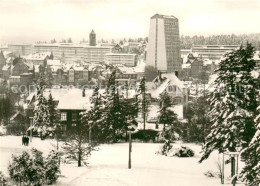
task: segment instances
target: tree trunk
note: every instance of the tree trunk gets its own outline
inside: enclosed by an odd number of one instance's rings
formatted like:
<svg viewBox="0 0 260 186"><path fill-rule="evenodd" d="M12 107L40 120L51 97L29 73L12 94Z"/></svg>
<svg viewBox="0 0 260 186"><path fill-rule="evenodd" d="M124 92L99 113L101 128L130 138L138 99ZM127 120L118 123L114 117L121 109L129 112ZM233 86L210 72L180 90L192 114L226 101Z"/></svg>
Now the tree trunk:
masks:
<svg viewBox="0 0 260 186"><path fill-rule="evenodd" d="M81 167L81 152L79 152L78 159L78 167Z"/></svg>

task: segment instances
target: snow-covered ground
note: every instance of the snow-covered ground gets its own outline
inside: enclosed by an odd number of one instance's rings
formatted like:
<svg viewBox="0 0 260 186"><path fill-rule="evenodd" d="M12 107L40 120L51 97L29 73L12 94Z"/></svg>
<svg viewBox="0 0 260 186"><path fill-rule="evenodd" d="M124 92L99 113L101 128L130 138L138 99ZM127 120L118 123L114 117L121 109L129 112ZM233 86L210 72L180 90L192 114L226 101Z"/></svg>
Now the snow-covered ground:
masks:
<svg viewBox="0 0 260 186"><path fill-rule="evenodd" d="M198 163L200 156L201 147L199 145L178 143L173 144L175 148L181 145L186 145L195 151L195 157L187 158L167 157L154 154L162 144L146 143L133 143L132 160L132 169L128 169L128 143L119 143L117 144L107 144L99 146L99 151L95 151L90 158L88 167L77 167L77 164L61 164L61 169L62 177L59 178L56 185L82 186L87 185L107 185L111 186L120 185L133 185L152 186L156 185L165 186L183 186L181 185L190 186L220 186L220 178L209 178L202 174L209 170L217 171L216 161L218 156L216 152L206 161L201 164ZM44 152L46 156L51 149L54 149L55 141L51 140L42 141L34 137L32 143L27 147L21 145L21 136L0 136L0 169L6 177L8 175L7 168L12 154L19 154L24 150L28 150L33 147ZM226 179L230 170L230 166L226 165ZM226 181L226 185L231 185L230 181Z"/></svg>

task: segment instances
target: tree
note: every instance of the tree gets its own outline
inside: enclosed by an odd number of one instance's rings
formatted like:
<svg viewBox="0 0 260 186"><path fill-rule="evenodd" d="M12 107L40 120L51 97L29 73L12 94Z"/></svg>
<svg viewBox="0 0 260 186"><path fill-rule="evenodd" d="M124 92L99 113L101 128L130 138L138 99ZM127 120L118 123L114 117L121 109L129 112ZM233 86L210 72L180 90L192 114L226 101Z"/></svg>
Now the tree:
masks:
<svg viewBox="0 0 260 186"><path fill-rule="evenodd" d="M76 129L72 130L70 134L67 134L66 140L62 148L69 159L76 160L78 164L78 167L82 167L82 163L86 165L87 165L87 160L93 150L95 150L96 143L88 143L88 136L86 132L88 128L88 125L85 123L80 123L74 128Z"/></svg>
<svg viewBox="0 0 260 186"><path fill-rule="evenodd" d="M139 85L139 90L140 94L138 95L139 97L139 102L141 105L141 110L143 118L143 121L144 129L145 131L146 116L148 112L149 102L148 98L147 100L146 91L146 81L145 77L143 77L140 82Z"/></svg>
<svg viewBox="0 0 260 186"><path fill-rule="evenodd" d="M46 99L43 95L44 90L46 86L46 79L44 75L41 75L37 82L36 87L37 92L36 93L36 104L34 109L33 126L28 129L28 130L32 129L38 133L41 137L42 140L44 136L45 136L53 133L54 129L54 124L50 122L50 112L48 107L48 103Z"/></svg>
<svg viewBox="0 0 260 186"><path fill-rule="evenodd" d="M41 152L36 149L32 148L31 151L32 157L27 151L23 151L23 153L19 156L12 156L12 160L8 167L9 174L11 178L12 179L21 185L33 185L37 186L44 185L48 185L53 183L58 179L60 171L60 167L58 159L59 159L59 155L57 152L53 151L50 152L47 158L42 157L42 152Z"/></svg>
<svg viewBox="0 0 260 186"><path fill-rule="evenodd" d="M157 76L158 73L156 68L152 66L145 66L145 70L144 75L147 81L150 82L154 80Z"/></svg>
<svg viewBox="0 0 260 186"><path fill-rule="evenodd" d="M186 112L184 113L186 118L187 118L188 122L184 129L187 132L184 135L185 140L193 142L205 142L205 137L209 134L210 124L209 118L208 118L206 114L208 110L209 104L207 100L207 97L201 96L203 97L199 97L192 103L188 104Z"/></svg>
<svg viewBox="0 0 260 186"><path fill-rule="evenodd" d="M163 123L164 127L163 126L163 131L165 131L165 125L167 124L171 124L172 122L170 115L167 115L171 113L170 112L169 108L171 105L171 98L165 90L161 95L160 93L160 104L159 117L158 115L159 119L159 122L162 123Z"/></svg>
<svg viewBox="0 0 260 186"><path fill-rule="evenodd" d="M256 127L256 131L257 130L248 147L247 146L243 152L243 156L247 158L244 159L245 163L245 165L241 173L244 182L245 180L246 184L254 186L255 185L259 185L260 183L260 155L259 157L260 151L260 106L258 106L258 112L255 118Z"/></svg>
<svg viewBox="0 0 260 186"><path fill-rule="evenodd" d="M215 89L209 99L210 103L210 109L208 114L212 121L211 132L206 139L206 143L203 147L204 152L200 162L208 158L212 151L216 150L220 153L228 151L233 152L242 150L249 145L256 131L253 117L256 113L257 103L256 98L258 94L259 84L257 80L252 76L252 72L255 70L256 64L255 60L253 59L254 49L248 42L245 48L241 47L237 50L225 55L225 59L220 62L218 71L218 78L214 81Z"/></svg>
<svg viewBox="0 0 260 186"><path fill-rule="evenodd" d="M54 56L52 51L49 58L52 60L54 59Z"/></svg>
<svg viewBox="0 0 260 186"><path fill-rule="evenodd" d="M172 103L171 98L165 90L161 95L160 93L160 107L158 119L160 121L158 122L163 124L163 129L164 135L166 139L171 140L174 138L175 134L176 133L181 134L181 132L178 119L177 118L177 114L173 112L175 111L170 110L170 107ZM169 127L167 131L166 130L166 123Z"/></svg>
<svg viewBox="0 0 260 186"><path fill-rule="evenodd" d="M1 114L0 114L2 122L3 121L5 125L9 124L9 121L12 115L13 113L14 115L14 104L11 99L11 95L7 93L5 97L4 98L0 100Z"/></svg>
<svg viewBox="0 0 260 186"><path fill-rule="evenodd" d="M48 125L53 126L54 132L56 136L57 144L57 151L58 149L58 140L60 133L60 125L58 119L58 115L56 107L56 105L53 99L52 94L50 94L48 99L47 102L49 114L49 120L50 124Z"/></svg>
<svg viewBox="0 0 260 186"><path fill-rule="evenodd" d="M90 109L85 111L81 113L81 122L87 125L86 133L87 133L89 140L89 142L99 143L106 142L108 134L109 128L106 124L105 120L104 111L104 106L102 98L102 96L99 92L99 88L97 85L94 90L92 95L90 99L90 101L92 105Z"/></svg>
<svg viewBox="0 0 260 186"><path fill-rule="evenodd" d="M68 38L67 43L72 43L72 39L70 38Z"/></svg>

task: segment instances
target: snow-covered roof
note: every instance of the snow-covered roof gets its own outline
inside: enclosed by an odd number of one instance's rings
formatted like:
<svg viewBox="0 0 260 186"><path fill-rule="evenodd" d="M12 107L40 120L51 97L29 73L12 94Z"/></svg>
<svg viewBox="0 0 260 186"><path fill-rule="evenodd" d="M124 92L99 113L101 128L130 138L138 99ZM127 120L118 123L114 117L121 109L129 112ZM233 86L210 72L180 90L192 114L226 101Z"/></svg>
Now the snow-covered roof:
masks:
<svg viewBox="0 0 260 186"><path fill-rule="evenodd" d="M145 69L145 62L143 61L138 61L136 67L134 67L135 71L138 73L144 73Z"/></svg>
<svg viewBox="0 0 260 186"><path fill-rule="evenodd" d="M162 81L160 85L156 88L152 90L148 91L148 92L152 94L150 95L154 98L159 98L160 94L164 92L166 88L170 85L173 85L179 88L181 92L182 91L184 87L185 88L184 82L178 79L178 77L173 73L168 73L166 74L161 74ZM159 78L158 76L153 82L155 83L155 80Z"/></svg>
<svg viewBox="0 0 260 186"><path fill-rule="evenodd" d="M170 80L172 82L170 83L180 88L181 89L185 88L183 81L179 80L177 76L173 73L165 73L167 74L162 74L162 77L164 77Z"/></svg>
<svg viewBox="0 0 260 186"><path fill-rule="evenodd" d="M10 69L10 65L7 65L7 64L3 66L2 70L5 71L9 69Z"/></svg>
<svg viewBox="0 0 260 186"><path fill-rule="evenodd" d="M32 54L31 54L27 56L23 57L27 60L43 60L47 58L47 57L51 55L51 52L42 52L38 53L39 52Z"/></svg>
<svg viewBox="0 0 260 186"><path fill-rule="evenodd" d="M214 62L213 61L208 59L204 59L203 61L203 65L207 66L205 65L210 65Z"/></svg>
<svg viewBox="0 0 260 186"><path fill-rule="evenodd" d="M136 74L135 69L136 68L131 67L121 66L117 68L124 74Z"/></svg>
<svg viewBox="0 0 260 186"><path fill-rule="evenodd" d="M187 63L189 64L182 64L182 69L189 68L191 68L191 64Z"/></svg>
<svg viewBox="0 0 260 186"><path fill-rule="evenodd" d="M152 97L155 98L159 98L160 95L163 91L164 93L164 90L168 87L169 83L169 82L170 80L168 79L164 80L164 81L160 86L153 90L147 92L149 93L150 92Z"/></svg>
<svg viewBox="0 0 260 186"><path fill-rule="evenodd" d="M82 96L82 90L80 89L70 89L69 91L62 96L59 100L59 102L57 108L60 110L86 110L90 109L91 105L89 98L90 98L93 93L93 90L91 89L85 90L85 97Z"/></svg>
<svg viewBox="0 0 260 186"><path fill-rule="evenodd" d="M60 60L52 60L48 59L47 61L47 65L50 66L58 66L62 65Z"/></svg>

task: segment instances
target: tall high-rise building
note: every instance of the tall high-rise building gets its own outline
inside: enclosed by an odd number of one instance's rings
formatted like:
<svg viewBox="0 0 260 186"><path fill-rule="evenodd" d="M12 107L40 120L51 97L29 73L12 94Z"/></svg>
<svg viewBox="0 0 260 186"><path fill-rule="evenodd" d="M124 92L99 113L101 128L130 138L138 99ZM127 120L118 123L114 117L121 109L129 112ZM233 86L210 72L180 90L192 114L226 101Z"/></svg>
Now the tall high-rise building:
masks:
<svg viewBox="0 0 260 186"><path fill-rule="evenodd" d="M147 51L146 66L152 66L159 70L163 72L175 72L176 75L178 75L178 72L181 71L181 59L180 48L179 25L178 20L176 17L157 14L151 17Z"/></svg>
<svg viewBox="0 0 260 186"><path fill-rule="evenodd" d="M89 46L96 46L96 35L93 29L89 35Z"/></svg>

